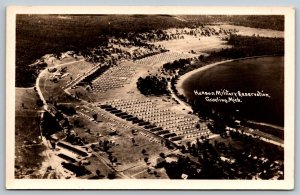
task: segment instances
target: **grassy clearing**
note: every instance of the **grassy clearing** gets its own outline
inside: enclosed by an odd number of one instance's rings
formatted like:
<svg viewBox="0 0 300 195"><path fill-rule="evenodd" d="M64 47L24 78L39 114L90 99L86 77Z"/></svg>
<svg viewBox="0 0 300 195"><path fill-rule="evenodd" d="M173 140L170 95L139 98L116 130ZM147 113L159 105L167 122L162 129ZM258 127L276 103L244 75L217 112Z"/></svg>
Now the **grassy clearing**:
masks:
<svg viewBox="0 0 300 195"><path fill-rule="evenodd" d="M39 98L37 94L32 87L27 89L23 88L16 88L16 93L15 112L16 116L15 117L16 122L15 123L16 145L21 146L25 140L36 141L38 140L38 136L40 135L39 126L39 122L40 116L38 111L42 110L41 109L36 107L36 101L40 99Z"/></svg>
<svg viewBox="0 0 300 195"><path fill-rule="evenodd" d="M65 92L58 83L54 83L53 81L50 81L50 74L47 73L45 76L40 79L40 88L43 95L46 101L52 98L59 102L70 102L71 100L69 96Z"/></svg>
<svg viewBox="0 0 300 195"><path fill-rule="evenodd" d="M36 100L40 99L39 98L38 94L35 92L33 88L16 88L15 92L16 97L15 102L15 110L17 115L22 115L23 112L27 111L31 111L35 110L36 106ZM24 104L24 107L21 105Z"/></svg>
<svg viewBox="0 0 300 195"><path fill-rule="evenodd" d="M41 143L40 136L39 121L40 117L39 113L40 109L36 108L36 102L39 98L33 88L26 88L28 89L20 88L16 88L15 121L15 178L22 178L26 177L33 178L40 178L41 176L39 170L45 158L43 151L47 148Z"/></svg>
<svg viewBox="0 0 300 195"><path fill-rule="evenodd" d="M61 88L66 86L67 82L71 80L71 76L73 80L74 79L77 78L79 74L84 74L82 73L86 72L92 68L93 66L92 64L84 61L78 61L78 62L73 59L73 61L69 61L69 62L73 62L75 63L68 64L61 66L58 68L59 70L66 67L66 73L69 73L69 75L63 78L59 79L60 80L56 83L50 80L52 78L49 78L55 74L47 71L41 76L40 81L40 87L41 91L44 96L44 97L47 101L50 97L52 97L58 102L68 102L68 103L72 102L68 95L65 92L65 91Z"/></svg>
<svg viewBox="0 0 300 195"><path fill-rule="evenodd" d="M73 77L79 74L84 74L82 73L86 72L91 69L94 65L89 62L80 60L77 60L71 57L64 59L67 60L66 65L61 66L61 68L66 68L66 73L69 73L74 76ZM62 64L66 64L63 62L59 63ZM67 64L68 63L70 64Z"/></svg>

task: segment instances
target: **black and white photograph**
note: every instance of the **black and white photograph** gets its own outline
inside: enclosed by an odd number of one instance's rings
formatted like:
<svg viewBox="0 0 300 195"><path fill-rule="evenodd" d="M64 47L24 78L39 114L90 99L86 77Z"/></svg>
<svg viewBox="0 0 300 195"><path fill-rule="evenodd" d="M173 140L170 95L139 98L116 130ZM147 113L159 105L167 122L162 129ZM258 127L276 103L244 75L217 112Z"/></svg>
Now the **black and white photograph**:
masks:
<svg viewBox="0 0 300 195"><path fill-rule="evenodd" d="M286 7L94 7L12 7L7 8L7 137L6 182L8 188L17 189L73 188L94 189L292 189L294 185L294 70L294 9Z"/></svg>

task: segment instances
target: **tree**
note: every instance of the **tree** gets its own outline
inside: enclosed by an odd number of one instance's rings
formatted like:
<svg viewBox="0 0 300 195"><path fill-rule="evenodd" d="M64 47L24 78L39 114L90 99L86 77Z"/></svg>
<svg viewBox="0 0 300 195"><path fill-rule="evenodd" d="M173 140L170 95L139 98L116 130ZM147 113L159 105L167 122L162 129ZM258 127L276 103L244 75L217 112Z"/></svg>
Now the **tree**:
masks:
<svg viewBox="0 0 300 195"><path fill-rule="evenodd" d="M181 151L182 153L186 153L186 148L183 144L181 147Z"/></svg>
<svg viewBox="0 0 300 195"><path fill-rule="evenodd" d="M97 176L100 176L101 173L100 170L97 169L96 172Z"/></svg>
<svg viewBox="0 0 300 195"><path fill-rule="evenodd" d="M111 153L109 153L108 158L110 161L111 163L113 161L113 157Z"/></svg>
<svg viewBox="0 0 300 195"><path fill-rule="evenodd" d="M144 155L146 154L146 150L144 148L141 153Z"/></svg>
<svg viewBox="0 0 300 195"><path fill-rule="evenodd" d="M160 155L159 153L160 157L165 158L166 157L164 153L160 153Z"/></svg>
<svg viewBox="0 0 300 195"><path fill-rule="evenodd" d="M115 179L116 178L116 174L113 172L110 173L109 172L107 178L110 179Z"/></svg>
<svg viewBox="0 0 300 195"><path fill-rule="evenodd" d="M63 127L67 127L68 128L70 124L69 123L68 119L66 118L64 118L63 121L62 125Z"/></svg>
<svg viewBox="0 0 300 195"><path fill-rule="evenodd" d="M96 120L97 120L98 114L96 113L92 115L93 119Z"/></svg>
<svg viewBox="0 0 300 195"><path fill-rule="evenodd" d="M147 157L144 158L145 163L148 163L149 158Z"/></svg>
<svg viewBox="0 0 300 195"><path fill-rule="evenodd" d="M39 107L43 106L43 101L39 99L37 100L36 101L36 106Z"/></svg>
<svg viewBox="0 0 300 195"><path fill-rule="evenodd" d="M117 163L117 159L116 156L113 160L114 163Z"/></svg>
<svg viewBox="0 0 300 195"><path fill-rule="evenodd" d="M135 139L133 139L135 138L131 139L133 144L135 144Z"/></svg>

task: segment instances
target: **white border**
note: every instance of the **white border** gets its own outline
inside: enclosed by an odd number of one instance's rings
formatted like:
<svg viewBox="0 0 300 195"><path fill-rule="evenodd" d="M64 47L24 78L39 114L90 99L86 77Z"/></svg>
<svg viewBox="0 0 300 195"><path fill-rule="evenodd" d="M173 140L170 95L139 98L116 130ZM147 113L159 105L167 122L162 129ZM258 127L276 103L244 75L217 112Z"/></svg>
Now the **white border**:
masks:
<svg viewBox="0 0 300 195"><path fill-rule="evenodd" d="M90 6L32 6L28 7L24 6L11 6L7 8L7 42L6 49L7 53L6 70L6 188L11 189L283 189L288 190L294 188L294 141L295 83L295 10L290 7L212 7L182 6L104 6L100 7ZM188 14L200 14L219 15L223 14L232 15L285 15L285 82L284 86L285 92L284 100L285 104L284 114L285 118L285 150L284 154L285 164L285 179L280 181L270 180L265 181L245 180L154 180L149 179L137 180L120 179L118 180L60 180L38 179L14 179L14 169L15 115L15 40L15 24L16 14Z"/></svg>

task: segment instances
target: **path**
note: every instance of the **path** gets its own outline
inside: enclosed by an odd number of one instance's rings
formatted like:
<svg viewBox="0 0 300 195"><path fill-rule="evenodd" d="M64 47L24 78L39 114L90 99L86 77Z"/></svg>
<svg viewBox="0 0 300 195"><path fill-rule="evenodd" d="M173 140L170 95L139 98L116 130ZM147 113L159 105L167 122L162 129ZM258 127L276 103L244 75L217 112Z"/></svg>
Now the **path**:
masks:
<svg viewBox="0 0 300 195"><path fill-rule="evenodd" d="M180 105L182 108L189 112L193 112L192 108L180 99L178 98L174 92L171 87L171 82L168 82L168 89L171 93L171 97L175 99Z"/></svg>
<svg viewBox="0 0 300 195"><path fill-rule="evenodd" d="M41 135L43 143L46 147L47 148L45 152L49 160L49 163L54 170L55 168L56 173L59 175L61 175L66 178L67 177L71 176L70 175L66 175L64 168L62 167L60 163L58 164L56 159L54 158L55 156L54 152L51 149L45 137ZM39 96L43 103L43 108L51 114L52 114L51 110L48 105L41 91L40 86L40 78L46 74L48 70L48 68L42 70L38 76L36 80L36 89ZM78 62L78 61L72 61L74 62L69 62L61 64L58 64L50 68L57 68L61 66L72 64ZM84 59L80 60L79 61L83 61Z"/></svg>

